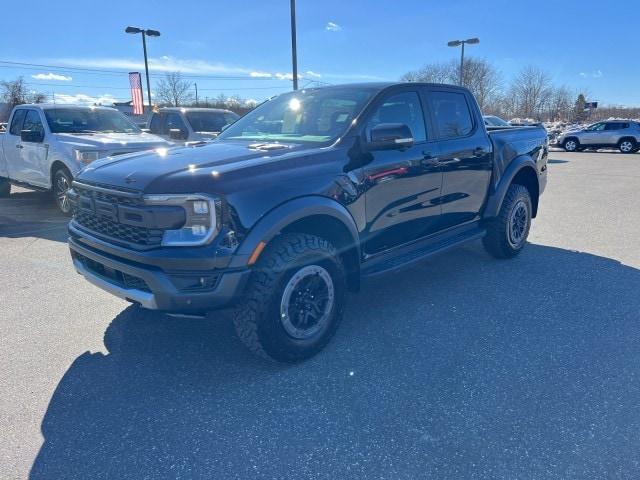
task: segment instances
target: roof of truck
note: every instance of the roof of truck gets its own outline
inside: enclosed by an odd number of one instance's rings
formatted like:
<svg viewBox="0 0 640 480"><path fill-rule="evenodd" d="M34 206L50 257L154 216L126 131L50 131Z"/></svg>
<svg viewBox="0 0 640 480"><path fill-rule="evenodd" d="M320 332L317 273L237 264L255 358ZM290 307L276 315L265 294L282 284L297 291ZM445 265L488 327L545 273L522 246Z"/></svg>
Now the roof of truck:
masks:
<svg viewBox="0 0 640 480"><path fill-rule="evenodd" d="M43 110L48 109L68 109L73 108L77 109L80 108L95 109L116 110L112 107L104 106L80 105L74 104L64 104L42 103L36 104L24 104L18 105L15 107L25 107L41 109Z"/></svg>

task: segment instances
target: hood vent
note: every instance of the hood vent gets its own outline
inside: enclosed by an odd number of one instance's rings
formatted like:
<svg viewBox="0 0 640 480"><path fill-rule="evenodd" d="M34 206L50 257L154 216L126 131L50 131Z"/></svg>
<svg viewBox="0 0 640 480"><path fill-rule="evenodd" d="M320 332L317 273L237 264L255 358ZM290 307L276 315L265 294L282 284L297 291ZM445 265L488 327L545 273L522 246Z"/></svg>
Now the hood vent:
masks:
<svg viewBox="0 0 640 480"><path fill-rule="evenodd" d="M268 151L275 150L277 150L285 148L289 148L289 146L283 144L277 143L255 143L249 145L248 148L252 149Z"/></svg>

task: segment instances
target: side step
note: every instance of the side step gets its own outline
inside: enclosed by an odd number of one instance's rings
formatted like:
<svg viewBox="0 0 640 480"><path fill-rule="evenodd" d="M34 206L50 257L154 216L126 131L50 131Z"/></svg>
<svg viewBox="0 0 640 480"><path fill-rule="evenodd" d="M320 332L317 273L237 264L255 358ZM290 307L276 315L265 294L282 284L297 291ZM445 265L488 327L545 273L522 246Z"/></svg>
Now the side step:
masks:
<svg viewBox="0 0 640 480"><path fill-rule="evenodd" d="M390 252L386 252L372 258L368 261L364 263L361 274L363 278L376 276L382 274L399 270L410 266L449 249L481 238L485 236L486 230L476 226L476 228L444 237L435 238L428 241L423 241L406 246L399 247Z"/></svg>

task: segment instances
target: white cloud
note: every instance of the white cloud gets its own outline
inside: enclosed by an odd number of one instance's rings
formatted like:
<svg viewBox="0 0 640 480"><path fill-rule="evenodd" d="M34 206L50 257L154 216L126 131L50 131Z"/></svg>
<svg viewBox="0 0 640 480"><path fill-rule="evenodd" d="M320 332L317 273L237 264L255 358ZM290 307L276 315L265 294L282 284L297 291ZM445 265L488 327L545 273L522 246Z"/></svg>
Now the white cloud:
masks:
<svg viewBox="0 0 640 480"><path fill-rule="evenodd" d="M177 71L190 74L249 74L253 69L227 65L219 62L209 62L204 60L194 59L182 59L165 55L157 58L149 58L149 66L150 70L158 72L173 72ZM47 60L47 62L65 66L110 69L137 70L145 69L143 61L124 58L56 58Z"/></svg>
<svg viewBox="0 0 640 480"><path fill-rule="evenodd" d="M111 106L117 99L110 94L94 96L80 93L74 95L55 93L55 104L73 104L88 105L99 104L107 106Z"/></svg>
<svg viewBox="0 0 640 480"><path fill-rule="evenodd" d="M248 74L252 77L257 78L272 78L273 75L272 74L268 72L257 71L253 71Z"/></svg>
<svg viewBox="0 0 640 480"><path fill-rule="evenodd" d="M293 80L293 74L291 73L275 73L275 77L279 79L280 80ZM297 76L300 78L300 75Z"/></svg>
<svg viewBox="0 0 640 480"><path fill-rule="evenodd" d="M309 70L305 72L306 76L314 78L322 78L322 75L312 71Z"/></svg>
<svg viewBox="0 0 640 480"><path fill-rule="evenodd" d="M342 30L342 27L336 23L331 21L326 24L325 29L328 31L338 31Z"/></svg>
<svg viewBox="0 0 640 480"><path fill-rule="evenodd" d="M598 69L598 70L591 72L580 72L579 75L584 78L590 77L591 78L601 78L603 77L603 73L602 71Z"/></svg>
<svg viewBox="0 0 640 480"><path fill-rule="evenodd" d="M71 81L73 77L52 73L37 73L39 74L31 75L31 77L37 80L46 80L67 81Z"/></svg>

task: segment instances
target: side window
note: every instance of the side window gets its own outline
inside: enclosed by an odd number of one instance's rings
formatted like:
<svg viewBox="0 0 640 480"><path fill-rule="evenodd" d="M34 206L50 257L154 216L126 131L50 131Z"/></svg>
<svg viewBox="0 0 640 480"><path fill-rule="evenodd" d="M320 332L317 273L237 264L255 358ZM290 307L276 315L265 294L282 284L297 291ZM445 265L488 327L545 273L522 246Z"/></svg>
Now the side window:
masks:
<svg viewBox="0 0 640 480"><path fill-rule="evenodd" d="M37 132L41 133L45 132L43 126L39 113L35 110L28 110L25 117L24 121L23 130L37 131Z"/></svg>
<svg viewBox="0 0 640 480"><path fill-rule="evenodd" d="M411 130L415 142L422 142L427 140L424 116L419 96L416 92L405 92L390 96L377 109L372 116L367 125L367 134L369 135L370 130L377 125L385 123L402 123L407 125Z"/></svg>
<svg viewBox="0 0 640 480"><path fill-rule="evenodd" d="M165 130L168 134L171 129L178 129L182 131L187 131L187 127L179 114L175 113L168 113L166 119L166 126Z"/></svg>
<svg viewBox="0 0 640 480"><path fill-rule="evenodd" d="M467 136L473 129L473 120L464 94L455 92L432 91L428 94L430 100L440 139L450 139Z"/></svg>
<svg viewBox="0 0 640 480"><path fill-rule="evenodd" d="M149 127L150 132L154 134L161 134L162 132L162 119L161 114L155 112L152 116Z"/></svg>
<svg viewBox="0 0 640 480"><path fill-rule="evenodd" d="M23 125L23 124L27 110L21 109L15 111L11 124L10 129L10 134L15 135L20 135Z"/></svg>
<svg viewBox="0 0 640 480"><path fill-rule="evenodd" d="M613 130L618 130L621 128L621 124L619 123L608 123L606 124L604 129L608 131Z"/></svg>

